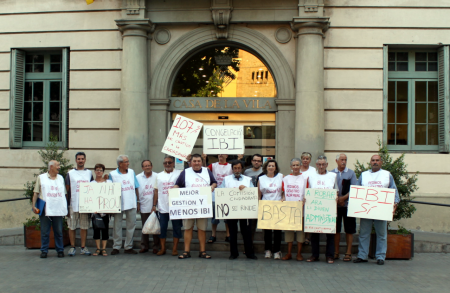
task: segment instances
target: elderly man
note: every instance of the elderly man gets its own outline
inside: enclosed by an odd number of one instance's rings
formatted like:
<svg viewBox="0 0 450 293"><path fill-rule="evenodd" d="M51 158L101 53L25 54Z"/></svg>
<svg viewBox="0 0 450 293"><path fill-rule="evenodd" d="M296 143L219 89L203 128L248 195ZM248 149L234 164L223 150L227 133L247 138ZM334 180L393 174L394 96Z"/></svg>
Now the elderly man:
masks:
<svg viewBox="0 0 450 293"><path fill-rule="evenodd" d="M328 164L326 156L319 156L316 161L317 173L313 174L309 174L308 182L309 188L320 189L338 189L336 178L336 174L331 172L327 171ZM311 233L312 256L306 261L310 262L319 261L319 249L320 233ZM328 264L334 264L334 259L333 255L334 253L334 234L326 234L326 260Z"/></svg>
<svg viewBox="0 0 450 293"><path fill-rule="evenodd" d="M193 154L191 158L191 167L183 171L182 171L175 184L174 188L199 187L211 187L212 192L217 186L217 182L212 173L208 168L202 167L202 156L198 154ZM196 219L183 219L183 225L185 229L184 234L185 251L179 256L179 259L183 259L190 258L190 245L191 243L194 225L196 222L198 230L198 235L200 250L199 257L207 259L212 257L206 253L206 235L205 231L207 227L207 218L198 218Z"/></svg>
<svg viewBox="0 0 450 293"><path fill-rule="evenodd" d="M143 226L149 217L151 213L156 211L156 205L154 202L154 189L156 185L156 178L157 174L152 171L152 162L147 159L142 161L141 165L143 172L142 172L136 176L139 183L139 189L138 187L139 194L140 212L141 216L142 226ZM145 253L149 251L149 234L141 234L141 249L138 253ZM153 234L153 248L152 250L153 254L157 254L160 243L159 235Z"/></svg>
<svg viewBox="0 0 450 293"><path fill-rule="evenodd" d="M48 163L48 172L37 177L32 200L33 211L39 215L41 230L41 258L47 258L50 237L50 230L52 226L54 235L56 249L58 257L64 257L63 232L63 217L67 215L67 203L65 195L67 194L64 184L64 178L58 174L60 169L60 163L54 160L53 160ZM40 211L36 206L37 199L41 202L38 206L43 207Z"/></svg>
<svg viewBox="0 0 450 293"><path fill-rule="evenodd" d="M377 237L376 253L377 265L384 265L387 247L387 221L379 220L365 219L361 218L360 223L360 229L358 253L357 259L352 262L357 263L367 262L370 241L370 237L372 230L372 223L374 227ZM395 189L395 202L393 210L394 214L400 199L399 194L392 175L389 171L381 169L383 161L379 155L372 155L370 163L372 169L362 173L358 181L358 185L364 186Z"/></svg>
<svg viewBox="0 0 450 293"><path fill-rule="evenodd" d="M154 193L154 206L157 205L159 211L161 230L160 238L161 246L161 250L156 253L159 256L166 254L166 240L168 224L170 219L169 212L169 197L168 190L174 186L181 172L180 170L174 170L175 161L173 157L166 157L163 162L164 170L157 175ZM181 237L182 220L172 220L173 236L173 241L172 256L178 256L177 246Z"/></svg>
<svg viewBox="0 0 450 293"><path fill-rule="evenodd" d="M236 259L239 255L237 241L238 225L237 225L239 221L240 230L244 241L244 245L247 258L256 260L257 258L254 253L251 231L252 224L251 223L253 219L231 219L227 220L230 232L230 260ZM233 174L225 177L222 183L218 188L239 188L239 190L249 187L254 187L251 177L243 176L241 171L244 169L244 165L242 161L236 160L231 163Z"/></svg>
<svg viewBox="0 0 450 293"><path fill-rule="evenodd" d="M342 220L344 223L344 228L346 235L347 250L343 259L344 262L348 262L352 260L351 250L353 239L353 234L356 233L356 219L353 217L347 217L348 205L348 201L350 185L357 185L357 179L354 171L346 167L347 163L347 156L344 154L340 154L336 156L337 169L336 168L330 172L336 173L337 181L339 190L337 208L337 216L335 240L335 259L339 259L339 247L341 232Z"/></svg>
<svg viewBox="0 0 450 293"><path fill-rule="evenodd" d="M121 184L122 212L114 214L113 244L113 249L110 255L115 255L120 253L120 249L122 246L122 226L123 214L126 214L126 237L124 245L124 253L129 254L138 254L133 248L133 236L136 224L136 211L140 211L139 194L139 183L133 170L129 168L129 158L125 155L119 155L117 158L117 162L118 168L109 174L109 179L113 182L118 182Z"/></svg>
<svg viewBox="0 0 450 293"><path fill-rule="evenodd" d="M87 229L89 229L90 223L89 214L85 213L79 213L79 189L80 183L87 183L93 180L92 172L85 168L86 156L84 152L79 152L75 154L76 168L75 168L67 173L65 180L66 189L68 192L69 212L67 221L69 230L69 235L71 246L68 253L69 256L75 256L76 252L75 241L77 224L79 223L80 228L81 244L81 249L80 254L89 256L91 254L85 245L87 236Z"/></svg>

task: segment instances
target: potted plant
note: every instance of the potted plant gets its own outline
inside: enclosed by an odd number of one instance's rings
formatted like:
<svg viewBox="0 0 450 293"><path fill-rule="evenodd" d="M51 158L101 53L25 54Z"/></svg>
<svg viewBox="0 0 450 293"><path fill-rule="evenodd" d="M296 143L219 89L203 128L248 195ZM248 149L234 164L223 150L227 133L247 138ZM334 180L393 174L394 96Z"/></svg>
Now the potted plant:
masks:
<svg viewBox="0 0 450 293"><path fill-rule="evenodd" d="M418 190L417 184L418 176L418 172L411 176L408 173L404 159L405 154L403 152L395 161L391 156L386 146L382 144L380 140L378 140L379 151L378 152L383 162L382 169L389 171L393 177L399 193L400 199L395 213L393 217L393 221L397 221L403 219L411 218L416 209L414 205L409 201L413 200L412 193ZM387 246L386 259L411 259L414 255L414 234L398 224L398 229L390 229L391 222L388 222L388 229ZM358 178L362 172L371 169L370 163L367 163L367 167L358 161L355 165L355 172ZM375 253L376 245L376 238L373 232L371 239L371 243L369 252L369 256L373 258Z"/></svg>
<svg viewBox="0 0 450 293"><path fill-rule="evenodd" d="M39 150L38 152L44 165L39 169L39 173L34 174L34 178L48 171L48 161L55 160L60 162L60 175L65 177L69 170L73 168L73 166L68 159L64 157L65 150L60 150L57 145L58 141L56 137L50 134L50 140L44 150ZM24 224L24 246L28 248L41 248L40 229L40 222L39 217L33 216L32 218L28 218ZM28 181L24 186L24 196L29 198L31 206L36 180ZM69 244L69 239L67 223L65 217L63 220L63 242L65 246ZM53 231L50 232L50 244L49 248L53 248L55 247Z"/></svg>

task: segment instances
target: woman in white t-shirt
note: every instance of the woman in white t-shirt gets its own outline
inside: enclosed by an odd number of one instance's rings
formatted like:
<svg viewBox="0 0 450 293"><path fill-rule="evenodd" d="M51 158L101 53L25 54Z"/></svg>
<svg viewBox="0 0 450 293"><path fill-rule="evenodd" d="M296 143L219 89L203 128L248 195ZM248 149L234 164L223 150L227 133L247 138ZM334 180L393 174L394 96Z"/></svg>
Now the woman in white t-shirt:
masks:
<svg viewBox="0 0 450 293"><path fill-rule="evenodd" d="M310 166L312 156L311 153L307 152L303 152L301 155L301 166L300 171L302 175L308 178L312 175L317 173L316 167ZM305 233L305 239L304 244L308 246L311 242L310 241L310 233Z"/></svg>
<svg viewBox="0 0 450 293"><path fill-rule="evenodd" d="M258 194L260 200L283 201L284 199L284 194L282 190L282 183L283 175L279 172L279 168L277 162L273 159L267 160L263 167L263 173L260 175L258 183ZM271 258L272 254L274 255L274 259L281 259L281 244L282 230L264 230L265 254L265 258ZM272 244L272 233L274 234L273 243L273 247Z"/></svg>
<svg viewBox="0 0 450 293"><path fill-rule="evenodd" d="M100 213L102 218L106 229L98 229L94 228L94 223L93 224L93 231L94 229L93 237L94 241L95 239L97 249L93 254L93 256L98 256L96 255L102 254L103 256L107 256L106 248L107 242L109 238L109 226L110 214L106 214ZM102 164L96 164L94 168L95 178L92 182L99 183L112 183L112 181L108 179L107 175L104 176L105 166ZM92 214L92 221L94 222L94 217ZM100 233L101 235L101 241L100 238Z"/></svg>

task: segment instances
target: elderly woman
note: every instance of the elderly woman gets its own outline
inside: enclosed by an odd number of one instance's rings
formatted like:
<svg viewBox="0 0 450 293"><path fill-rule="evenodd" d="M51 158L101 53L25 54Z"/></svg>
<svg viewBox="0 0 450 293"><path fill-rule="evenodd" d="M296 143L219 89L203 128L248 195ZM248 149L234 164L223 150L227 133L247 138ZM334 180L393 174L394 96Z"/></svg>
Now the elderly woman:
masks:
<svg viewBox="0 0 450 293"><path fill-rule="evenodd" d="M103 220L105 227L104 229L95 228L94 223L95 219L93 214L92 217L93 224L92 226L94 231L93 238L95 241L97 249L93 254L93 256L98 256L96 255L102 254L103 256L107 256L106 248L107 242L109 238L109 223L110 215L101 213L101 216ZM95 178L92 182L99 183L107 183L107 182L111 183L113 181L106 179L109 177L104 176L105 166L102 164L96 164L94 168ZM101 235L101 241L100 238L100 233Z"/></svg>
<svg viewBox="0 0 450 293"><path fill-rule="evenodd" d="M300 201L304 202L305 189L307 186L307 177L303 176L300 171L301 165L301 160L297 158L292 159L290 164L292 172L291 174L284 177L283 180L283 189L286 202L287 201ZM294 236L295 231L285 231L285 240L288 245L288 253L281 260L288 260L292 259L292 251ZM297 244L298 248L296 257L297 261L302 261L303 259L301 252L302 248L302 245L305 240L305 236L303 231L296 231L297 237Z"/></svg>
<svg viewBox="0 0 450 293"><path fill-rule="evenodd" d="M279 168L277 162L272 159L267 161L263 166L263 173L260 175L258 183L258 190L259 200L283 201L284 197L282 189L282 183L283 175L279 172ZM282 230L264 230L265 254L265 258L271 258L272 254L274 255L274 259L281 259L281 244ZM274 234L273 245L272 244L272 233Z"/></svg>

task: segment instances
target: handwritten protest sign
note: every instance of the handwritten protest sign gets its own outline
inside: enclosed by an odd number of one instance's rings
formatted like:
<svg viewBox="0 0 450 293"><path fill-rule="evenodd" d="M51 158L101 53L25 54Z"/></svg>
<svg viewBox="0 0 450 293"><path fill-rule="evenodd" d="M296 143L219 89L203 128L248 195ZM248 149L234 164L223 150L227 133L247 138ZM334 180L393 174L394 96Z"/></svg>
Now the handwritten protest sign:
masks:
<svg viewBox="0 0 450 293"><path fill-rule="evenodd" d="M102 183L100 184L93 182L89 183L80 183L79 200L79 213L121 213L121 184L116 182L117 183Z"/></svg>
<svg viewBox="0 0 450 293"><path fill-rule="evenodd" d="M239 188L215 188L215 205L216 219L256 219L258 216L258 188L244 188L243 190L239 190Z"/></svg>
<svg viewBox="0 0 450 293"><path fill-rule="evenodd" d="M262 200L259 202L258 215L258 229L283 230L302 231L302 207L303 203L299 201L272 201Z"/></svg>
<svg viewBox="0 0 450 293"><path fill-rule="evenodd" d="M317 189L307 188L305 192L306 203L305 204L305 225L304 223L305 232L322 233L336 233L336 227L337 205L336 200L337 190L333 189Z"/></svg>
<svg viewBox="0 0 450 293"><path fill-rule="evenodd" d="M395 197L395 189L360 186L351 186L349 196L348 213L346 214L350 217L373 219L379 220L392 221L393 217L393 212Z"/></svg>
<svg viewBox="0 0 450 293"><path fill-rule="evenodd" d="M217 126L205 125L203 128L203 153L208 154L244 154L244 137L243 126Z"/></svg>
<svg viewBox="0 0 450 293"><path fill-rule="evenodd" d="M176 219L207 218L212 218L213 214L212 205L212 196L210 187L197 187L193 188L175 188L169 189L169 214L171 220Z"/></svg>
<svg viewBox="0 0 450 293"><path fill-rule="evenodd" d="M187 160L186 158L191 152L193 148L201 129L203 124L180 115L177 115L171 128L162 150L163 153L170 155L185 161Z"/></svg>

